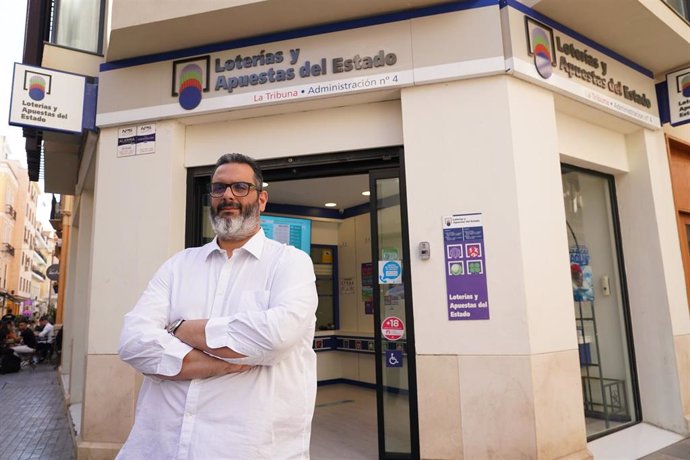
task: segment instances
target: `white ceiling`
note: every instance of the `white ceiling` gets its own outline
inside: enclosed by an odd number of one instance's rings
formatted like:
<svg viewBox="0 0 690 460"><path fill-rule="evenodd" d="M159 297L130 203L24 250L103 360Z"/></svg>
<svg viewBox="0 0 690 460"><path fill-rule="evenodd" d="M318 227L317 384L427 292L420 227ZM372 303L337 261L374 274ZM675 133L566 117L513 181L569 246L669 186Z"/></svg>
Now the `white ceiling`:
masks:
<svg viewBox="0 0 690 460"><path fill-rule="evenodd" d="M323 205L327 202L334 202L338 205L335 209L346 209L369 202L369 197L361 195L363 191L369 190L368 174L359 175L330 177L326 178L295 180L276 182L269 182L267 189L269 203L297 205L328 209Z"/></svg>

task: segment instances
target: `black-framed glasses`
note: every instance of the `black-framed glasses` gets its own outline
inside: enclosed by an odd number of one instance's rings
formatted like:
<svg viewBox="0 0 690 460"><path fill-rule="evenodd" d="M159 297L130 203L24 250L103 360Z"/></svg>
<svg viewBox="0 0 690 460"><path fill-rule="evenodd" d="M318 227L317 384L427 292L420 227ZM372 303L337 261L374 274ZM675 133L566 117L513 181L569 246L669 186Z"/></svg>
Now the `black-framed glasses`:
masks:
<svg viewBox="0 0 690 460"><path fill-rule="evenodd" d="M228 184L220 182L214 182L209 185L209 194L213 197L217 198L222 197L225 193L227 188L230 188L234 196L239 197L244 197L248 195L252 189L257 189L257 191L260 191L256 185L246 182L236 182Z"/></svg>

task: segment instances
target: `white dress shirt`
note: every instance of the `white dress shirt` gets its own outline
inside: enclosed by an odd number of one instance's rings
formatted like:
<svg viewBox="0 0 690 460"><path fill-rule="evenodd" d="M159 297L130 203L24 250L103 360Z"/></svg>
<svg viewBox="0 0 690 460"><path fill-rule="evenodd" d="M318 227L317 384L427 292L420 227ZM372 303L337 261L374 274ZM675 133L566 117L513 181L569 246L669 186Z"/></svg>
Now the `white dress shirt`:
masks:
<svg viewBox="0 0 690 460"><path fill-rule="evenodd" d="M51 340L54 327L50 322L47 322L46 324L41 331L37 335L37 339L41 342L47 342Z"/></svg>
<svg viewBox="0 0 690 460"><path fill-rule="evenodd" d="M310 432L316 393L316 356L312 349L317 301L313 264L309 256L301 250L267 239L261 229L241 248L235 250L230 259L215 240L203 247L186 249L169 259L157 272L133 310L126 315L120 341L120 357L146 376L139 394L134 425L126 442L118 455L118 459L309 459ZM183 358L192 348L166 332L165 326L178 318L191 319L209 319L205 330L207 343L210 348L228 347L246 357L227 361L258 366L246 372L204 379L169 381L150 376L154 374L172 376L180 372Z"/></svg>

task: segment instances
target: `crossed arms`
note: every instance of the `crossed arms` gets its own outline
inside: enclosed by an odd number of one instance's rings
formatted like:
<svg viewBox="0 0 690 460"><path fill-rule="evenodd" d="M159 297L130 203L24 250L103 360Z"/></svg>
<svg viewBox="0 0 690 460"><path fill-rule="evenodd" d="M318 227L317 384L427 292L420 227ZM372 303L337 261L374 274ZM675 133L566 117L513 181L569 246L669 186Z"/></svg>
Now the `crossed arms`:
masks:
<svg viewBox="0 0 690 460"><path fill-rule="evenodd" d="M247 357L227 347L217 348L209 348L206 341L205 327L208 321L204 319L197 320L187 320L181 324L175 332L175 337L193 348L183 359L181 372L173 376L156 375L159 379L168 380L187 380L201 378L205 378L246 371L253 366L228 362L219 358L245 358Z"/></svg>
<svg viewBox="0 0 690 460"><path fill-rule="evenodd" d="M144 374L167 380L185 380L211 377L245 371L254 366L269 366L277 363L301 341L309 331L313 331L317 297L314 282L312 262L306 254L295 257L293 253L288 266L277 269L270 292L270 299L265 309L248 309L231 315L204 319L193 319L172 311L174 271L180 269L173 257L159 269L133 310L126 315L120 341L119 355L122 359ZM177 319L176 315L187 319L175 332L175 336L167 333L166 328L169 323ZM177 272L177 282L183 279ZM206 297L200 292L200 300Z"/></svg>

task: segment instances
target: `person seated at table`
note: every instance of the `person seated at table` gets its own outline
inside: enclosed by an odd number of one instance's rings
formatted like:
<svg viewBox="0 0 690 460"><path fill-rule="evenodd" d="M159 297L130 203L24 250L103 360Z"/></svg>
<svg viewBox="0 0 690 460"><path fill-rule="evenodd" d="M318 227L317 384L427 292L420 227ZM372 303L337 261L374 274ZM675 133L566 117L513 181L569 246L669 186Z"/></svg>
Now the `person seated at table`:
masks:
<svg viewBox="0 0 690 460"><path fill-rule="evenodd" d="M48 320L47 317L44 316L39 319L39 324L41 328L40 332L36 334L37 342L37 349L39 356L39 360L43 361L46 357L50 358L52 354L53 333L54 327Z"/></svg>
<svg viewBox="0 0 690 460"><path fill-rule="evenodd" d="M14 324L9 320L3 320L0 324L0 347L12 345L18 341L14 328Z"/></svg>
<svg viewBox="0 0 690 460"><path fill-rule="evenodd" d="M25 319L19 320L19 327L22 344L12 347L16 355L25 354L32 354L35 352L37 345L36 337L33 331L28 328L28 323Z"/></svg>

